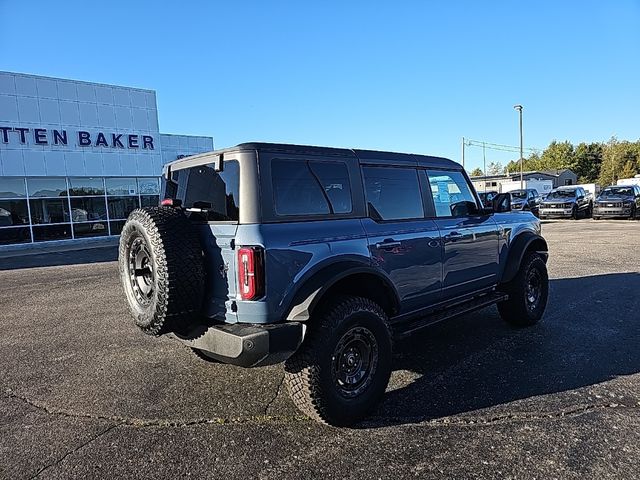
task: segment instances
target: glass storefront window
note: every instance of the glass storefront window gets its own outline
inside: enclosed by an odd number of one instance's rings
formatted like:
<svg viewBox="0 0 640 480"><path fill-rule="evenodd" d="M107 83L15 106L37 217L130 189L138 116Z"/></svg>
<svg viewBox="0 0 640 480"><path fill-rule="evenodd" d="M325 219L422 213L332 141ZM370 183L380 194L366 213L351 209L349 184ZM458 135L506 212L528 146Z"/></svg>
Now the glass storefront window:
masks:
<svg viewBox="0 0 640 480"><path fill-rule="evenodd" d="M136 208L138 208L138 196L122 196L118 197L108 197L109 219L126 219L131 212Z"/></svg>
<svg viewBox="0 0 640 480"><path fill-rule="evenodd" d="M0 200L0 227L16 226L21 225L29 225L28 209L26 200Z"/></svg>
<svg viewBox="0 0 640 480"><path fill-rule="evenodd" d="M99 220L106 220L107 216L106 211L105 197L86 197L82 198L72 197L71 202L71 209L72 221L75 223Z"/></svg>
<svg viewBox="0 0 640 480"><path fill-rule="evenodd" d="M70 196L89 196L104 195L105 192L104 187L104 179L95 177L69 177L70 191Z"/></svg>
<svg viewBox="0 0 640 480"><path fill-rule="evenodd" d="M158 177L152 177L148 178L138 178L139 193L144 195L145 194L152 194L159 195L160 191L160 185Z"/></svg>
<svg viewBox="0 0 640 480"><path fill-rule="evenodd" d="M27 183L29 195L31 197L54 197L67 196L67 187L65 178L27 178Z"/></svg>
<svg viewBox="0 0 640 480"><path fill-rule="evenodd" d="M137 195L138 192L136 178L105 178L106 189L107 195Z"/></svg>
<svg viewBox="0 0 640 480"><path fill-rule="evenodd" d="M37 242L42 241L72 239L71 230L71 224L63 224L61 225L56 225L34 226L33 231L34 241Z"/></svg>
<svg viewBox="0 0 640 480"><path fill-rule="evenodd" d="M33 224L60 223L70 222L68 199L66 198L54 199L31 199L30 201L31 219Z"/></svg>
<svg viewBox="0 0 640 480"><path fill-rule="evenodd" d="M107 222L93 222L91 223L78 223L73 225L73 230L75 238L83 237L87 237L102 236L108 235L108 229Z"/></svg>
<svg viewBox="0 0 640 480"><path fill-rule="evenodd" d="M136 208L141 207L158 206L160 198L160 177L0 177L0 245L57 240L107 235L119 235L129 214Z"/></svg>
<svg viewBox="0 0 640 480"><path fill-rule="evenodd" d="M31 235L29 227L13 227L9 228L0 228L0 245L16 244L19 243L31 242Z"/></svg>
<svg viewBox="0 0 640 480"><path fill-rule="evenodd" d="M25 180L22 178L0 177L0 198L21 198L26 196Z"/></svg>
<svg viewBox="0 0 640 480"><path fill-rule="evenodd" d="M141 195L141 207L151 207L158 206L159 204L159 195Z"/></svg>
<svg viewBox="0 0 640 480"><path fill-rule="evenodd" d="M118 220L116 221L110 221L111 235L119 235L121 232L126 222L126 220Z"/></svg>

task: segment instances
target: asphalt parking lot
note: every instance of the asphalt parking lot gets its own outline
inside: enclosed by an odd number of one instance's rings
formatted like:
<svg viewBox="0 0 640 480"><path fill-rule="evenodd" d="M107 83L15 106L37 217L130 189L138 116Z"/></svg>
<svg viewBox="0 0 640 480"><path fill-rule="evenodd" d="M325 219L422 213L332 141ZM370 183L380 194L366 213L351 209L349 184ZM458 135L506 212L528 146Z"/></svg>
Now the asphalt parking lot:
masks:
<svg viewBox="0 0 640 480"><path fill-rule="evenodd" d="M352 429L329 429L299 416L282 385L282 366L248 370L203 361L176 341L146 337L130 322L119 287L113 247L84 252L0 259L0 478L137 477L260 478L637 478L640 473L640 236L640 222L579 220L545 222L543 232L550 245L551 298L543 323L531 329L517 330L503 324L494 307L432 328L396 346L393 378L382 404L367 421Z"/></svg>

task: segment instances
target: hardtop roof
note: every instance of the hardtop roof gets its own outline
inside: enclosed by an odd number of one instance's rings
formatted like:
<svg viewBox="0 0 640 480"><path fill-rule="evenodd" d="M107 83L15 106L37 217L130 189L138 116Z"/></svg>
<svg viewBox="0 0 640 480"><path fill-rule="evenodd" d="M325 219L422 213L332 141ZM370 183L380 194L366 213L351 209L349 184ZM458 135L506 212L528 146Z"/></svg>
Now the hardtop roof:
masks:
<svg viewBox="0 0 640 480"><path fill-rule="evenodd" d="M439 168L462 169L461 165L443 157L429 156L416 154L369 150L303 145L256 142L248 142L231 147L182 158L169 163L170 166L185 162L191 163L202 156L203 161L206 157L232 152L252 150L266 152L326 156L358 158L361 162L365 163L367 159L372 160L388 160L390 164L396 162L404 164L414 162L419 166L425 166Z"/></svg>

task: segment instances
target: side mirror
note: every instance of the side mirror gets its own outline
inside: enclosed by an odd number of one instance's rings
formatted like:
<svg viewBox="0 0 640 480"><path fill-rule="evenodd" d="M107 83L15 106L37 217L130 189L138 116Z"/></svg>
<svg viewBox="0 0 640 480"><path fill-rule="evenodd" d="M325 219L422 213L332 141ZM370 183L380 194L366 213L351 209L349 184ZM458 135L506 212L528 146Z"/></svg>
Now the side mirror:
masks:
<svg viewBox="0 0 640 480"><path fill-rule="evenodd" d="M492 201L492 209L494 213L502 213L511 211L511 193L502 193L495 196Z"/></svg>

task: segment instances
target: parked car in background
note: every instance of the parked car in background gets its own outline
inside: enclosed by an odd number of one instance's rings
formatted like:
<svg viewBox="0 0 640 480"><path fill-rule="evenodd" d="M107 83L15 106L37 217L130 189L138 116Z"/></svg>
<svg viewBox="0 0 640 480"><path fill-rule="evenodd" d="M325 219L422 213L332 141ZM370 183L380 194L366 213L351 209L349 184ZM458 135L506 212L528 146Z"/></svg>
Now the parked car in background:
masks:
<svg viewBox="0 0 640 480"><path fill-rule="evenodd" d="M482 192L478 192L478 194L483 205L488 206L492 204L493 199L497 196L499 192L495 191L486 191Z"/></svg>
<svg viewBox="0 0 640 480"><path fill-rule="evenodd" d="M640 185L616 185L607 187L601 191L594 204L593 217L596 221L603 217L614 218L627 218L634 219L640 217Z"/></svg>
<svg viewBox="0 0 640 480"><path fill-rule="evenodd" d="M514 190L510 192L511 196L511 207L513 211L531 211L535 216L539 216L539 206L541 201L539 193L536 189L523 189L521 190Z"/></svg>
<svg viewBox="0 0 640 480"><path fill-rule="evenodd" d="M541 219L552 217L557 218L571 218L576 219L582 214L585 218L591 215L592 203L587 197L585 190L581 187L573 186L564 186L553 190L540 204L539 211L539 215Z"/></svg>

